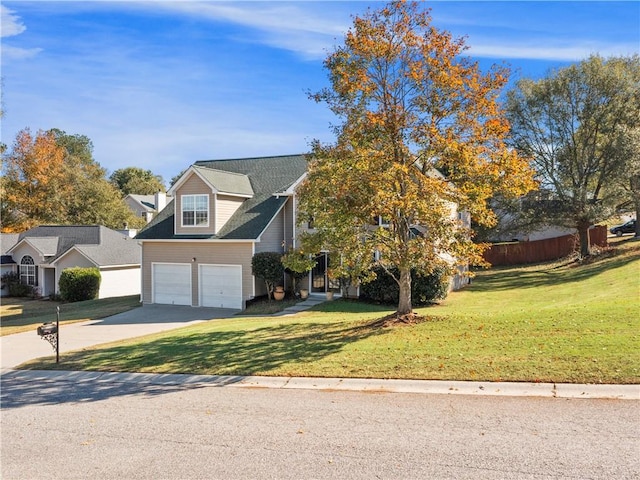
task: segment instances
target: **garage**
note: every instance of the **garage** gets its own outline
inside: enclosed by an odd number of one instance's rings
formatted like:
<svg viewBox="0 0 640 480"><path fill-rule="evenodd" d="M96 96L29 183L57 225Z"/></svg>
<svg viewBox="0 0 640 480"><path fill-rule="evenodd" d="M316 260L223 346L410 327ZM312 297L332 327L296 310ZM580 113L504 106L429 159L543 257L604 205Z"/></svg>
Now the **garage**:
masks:
<svg viewBox="0 0 640 480"><path fill-rule="evenodd" d="M204 307L209 307L239 309L243 309L242 292L242 265L199 265L199 281L200 305Z"/></svg>
<svg viewBox="0 0 640 480"><path fill-rule="evenodd" d="M191 282L191 264L170 264L154 263L152 270L153 303L161 304L192 305Z"/></svg>

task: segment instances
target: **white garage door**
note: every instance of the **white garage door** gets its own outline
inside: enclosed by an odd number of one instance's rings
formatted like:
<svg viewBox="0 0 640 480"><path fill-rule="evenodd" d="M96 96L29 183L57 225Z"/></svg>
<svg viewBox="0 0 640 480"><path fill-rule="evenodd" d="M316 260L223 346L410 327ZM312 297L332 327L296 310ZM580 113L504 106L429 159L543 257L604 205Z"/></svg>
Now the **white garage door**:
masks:
<svg viewBox="0 0 640 480"><path fill-rule="evenodd" d="M191 264L153 264L153 303L161 304L192 305L191 278Z"/></svg>
<svg viewBox="0 0 640 480"><path fill-rule="evenodd" d="M199 276L200 305L206 307L242 309L242 265L200 265Z"/></svg>

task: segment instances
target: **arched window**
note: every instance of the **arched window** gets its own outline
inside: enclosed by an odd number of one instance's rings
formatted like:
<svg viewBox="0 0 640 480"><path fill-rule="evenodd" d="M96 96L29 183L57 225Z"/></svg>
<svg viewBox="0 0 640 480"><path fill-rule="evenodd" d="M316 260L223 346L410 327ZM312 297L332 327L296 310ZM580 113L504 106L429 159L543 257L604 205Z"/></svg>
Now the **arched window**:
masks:
<svg viewBox="0 0 640 480"><path fill-rule="evenodd" d="M37 285L37 268L34 261L32 257L26 254L21 260L19 270L21 283L28 285L35 286Z"/></svg>

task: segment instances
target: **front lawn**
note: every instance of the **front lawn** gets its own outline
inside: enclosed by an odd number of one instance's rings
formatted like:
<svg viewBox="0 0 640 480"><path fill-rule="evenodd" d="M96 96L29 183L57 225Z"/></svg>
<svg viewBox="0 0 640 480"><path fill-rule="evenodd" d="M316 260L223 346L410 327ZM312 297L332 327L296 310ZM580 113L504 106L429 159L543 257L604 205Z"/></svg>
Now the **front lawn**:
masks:
<svg viewBox="0 0 640 480"><path fill-rule="evenodd" d="M272 375L548 382L598 383L640 383L640 298L639 294L640 242L619 242L612 251L588 263L562 262L526 267L495 269L481 272L467 289L451 294L441 305L417 310L429 320L415 325L380 327L375 323L393 310L385 307L348 301L328 302L293 317L240 318L211 322L133 340L62 355L58 369L236 375ZM34 361L25 366L36 369L56 367L49 362Z"/></svg>
<svg viewBox="0 0 640 480"><path fill-rule="evenodd" d="M131 296L119 297L71 303L58 302L47 300L37 300L25 298L9 298L3 297L0 307L0 336L34 330L41 324L47 322L56 322L56 307L60 306L60 322L64 324L103 318L141 306L139 294Z"/></svg>

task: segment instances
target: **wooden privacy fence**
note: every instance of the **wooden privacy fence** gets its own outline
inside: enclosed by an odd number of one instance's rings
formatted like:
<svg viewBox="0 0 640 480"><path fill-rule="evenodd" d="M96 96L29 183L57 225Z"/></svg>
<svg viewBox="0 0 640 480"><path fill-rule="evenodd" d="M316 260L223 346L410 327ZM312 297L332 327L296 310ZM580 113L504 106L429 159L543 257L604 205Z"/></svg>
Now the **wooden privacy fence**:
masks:
<svg viewBox="0 0 640 480"><path fill-rule="evenodd" d="M493 244L484 252L484 259L493 266L503 266L536 263L562 258L567 256L579 249L579 239L576 233L542 240ZM591 245L607 246L607 226L598 225L589 230Z"/></svg>

